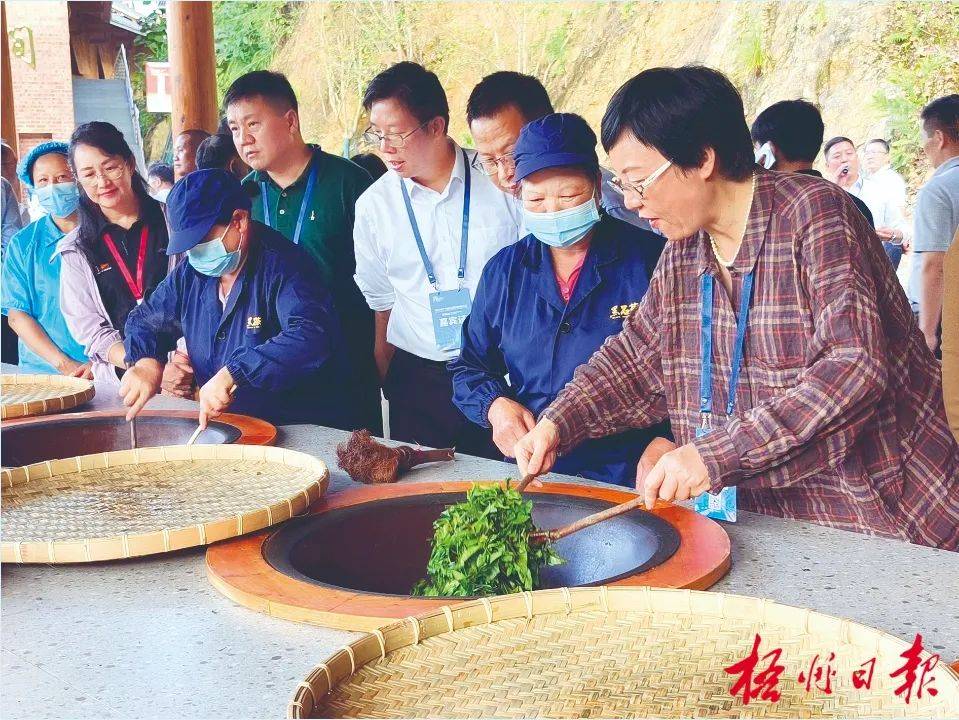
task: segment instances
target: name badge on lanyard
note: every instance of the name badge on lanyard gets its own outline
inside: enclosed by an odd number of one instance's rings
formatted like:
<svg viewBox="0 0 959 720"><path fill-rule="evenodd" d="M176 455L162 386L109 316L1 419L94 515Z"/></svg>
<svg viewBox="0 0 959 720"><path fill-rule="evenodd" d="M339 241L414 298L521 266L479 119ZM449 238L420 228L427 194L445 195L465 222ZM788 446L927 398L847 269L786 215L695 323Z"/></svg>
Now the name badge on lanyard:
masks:
<svg viewBox="0 0 959 720"><path fill-rule="evenodd" d="M145 290L144 275L148 242L148 226L144 224L141 231L136 270L136 280L132 275L112 238L107 232L103 236L104 243L114 260L120 273L138 306L143 302Z"/></svg>
<svg viewBox="0 0 959 720"><path fill-rule="evenodd" d="M701 279L701 329L700 424L696 431L696 437L701 437L712 431L712 341L714 276L705 273ZM733 415L744 350L745 335L753 286L754 273L750 273L744 277L741 295L731 372L729 381L726 414L727 419ZM718 494L704 493L695 499L694 506L696 511L710 518L732 522L737 521L737 493L735 486L723 488Z"/></svg>
<svg viewBox="0 0 959 720"><path fill-rule="evenodd" d="M310 203L315 186L318 174L318 164L315 160L311 160L311 167L303 197L301 202L293 237L291 239L293 243L298 245L305 217L306 211ZM267 184L265 181L260 183L261 199L264 221L264 223L274 229L272 222L268 197Z"/></svg>
<svg viewBox="0 0 959 720"><path fill-rule="evenodd" d="M455 351L461 349L462 335L461 327L471 310L471 300L469 292L463 285L465 277L467 257L470 194L471 182L468 156L464 149L463 156L465 171L464 198L461 233L460 258L457 276L460 285L456 290L441 291L435 271L426 251L405 183L401 182L402 193L413 233L428 279L434 290L429 296L429 302L432 319L436 349L443 351Z"/></svg>

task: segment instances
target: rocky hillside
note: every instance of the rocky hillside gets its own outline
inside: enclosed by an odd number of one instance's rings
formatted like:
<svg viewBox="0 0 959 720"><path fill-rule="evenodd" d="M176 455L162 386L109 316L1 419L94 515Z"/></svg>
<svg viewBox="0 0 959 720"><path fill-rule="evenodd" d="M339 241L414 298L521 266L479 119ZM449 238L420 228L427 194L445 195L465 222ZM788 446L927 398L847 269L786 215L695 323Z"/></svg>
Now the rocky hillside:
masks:
<svg viewBox="0 0 959 720"><path fill-rule="evenodd" d="M897 162L915 184L925 171L917 159L915 108L932 97L959 88L959 3L815 2L754 3L748 2L629 2L607 3L561 2L400 2L380 0L373 2L305 3L287 43L276 54L273 65L289 74L300 98L307 135L334 151L365 128L358 101L368 80L388 63L412 58L436 71L450 96L453 137L469 143L464 113L467 96L477 80L496 69L513 69L538 75L545 82L558 109L581 113L597 128L609 97L623 81L646 67L701 62L726 72L742 90L749 117L776 100L803 97L819 104L824 114L827 136L844 133L860 143L872 137L895 137Z"/></svg>

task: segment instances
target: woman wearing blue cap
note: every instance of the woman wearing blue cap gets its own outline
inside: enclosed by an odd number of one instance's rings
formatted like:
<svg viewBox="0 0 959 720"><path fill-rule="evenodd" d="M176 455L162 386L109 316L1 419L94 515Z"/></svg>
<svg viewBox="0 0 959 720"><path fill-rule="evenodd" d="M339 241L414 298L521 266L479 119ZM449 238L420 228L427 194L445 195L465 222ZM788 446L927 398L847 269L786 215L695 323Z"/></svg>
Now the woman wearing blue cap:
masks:
<svg viewBox="0 0 959 720"><path fill-rule="evenodd" d="M596 136L582 117L558 112L528 123L522 130L515 147L516 179L521 184L524 224L530 235L495 255L484 268L470 316L464 324L461 356L451 363L455 404L472 422L492 428L494 441L503 454L511 457L515 443L532 428L538 415L609 336L619 332L627 316L639 305L664 245L664 238L603 214L599 203L601 178L596 150ZM598 440L588 440L558 463L556 471L623 485L635 483L637 465L651 439L667 431L665 426L643 430L631 430Z"/></svg>
<svg viewBox="0 0 959 720"><path fill-rule="evenodd" d="M339 328L329 294L303 251L274 230L250 219L250 200L237 179L224 170L210 169L191 172L175 184L166 199L170 230L169 254L187 253L187 258L158 286L153 295L131 312L125 326L126 361L132 365L123 378L119 391L131 419L160 388L163 360L183 336L199 387L201 427L228 408L277 423L308 422L349 429L353 426L346 382L347 370Z"/></svg>
<svg viewBox="0 0 959 720"><path fill-rule="evenodd" d="M59 305L60 259L55 253L57 243L77 225L78 188L67 158L68 146L65 142L43 142L31 150L22 160L17 171L22 184L29 189L47 214L27 226L15 235L6 251L2 276L2 307L19 339L19 366L22 372L52 374L57 373L77 377L93 378L83 347L70 334Z"/></svg>

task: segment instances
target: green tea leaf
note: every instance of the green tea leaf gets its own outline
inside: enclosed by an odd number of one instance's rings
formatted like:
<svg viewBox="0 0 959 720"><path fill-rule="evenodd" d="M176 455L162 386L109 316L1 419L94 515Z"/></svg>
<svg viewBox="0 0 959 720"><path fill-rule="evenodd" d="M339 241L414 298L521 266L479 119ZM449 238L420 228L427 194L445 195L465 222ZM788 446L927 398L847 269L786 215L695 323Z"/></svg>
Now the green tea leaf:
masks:
<svg viewBox="0 0 959 720"><path fill-rule="evenodd" d="M447 508L434 524L434 536L427 568L428 577L417 583L410 592L415 596L466 596L502 594L533 590L539 584L539 567L566 562L547 544L530 544L529 537L535 530L532 520L532 502L523 498L515 489L496 484L484 486L474 484L467 493L466 501Z"/></svg>

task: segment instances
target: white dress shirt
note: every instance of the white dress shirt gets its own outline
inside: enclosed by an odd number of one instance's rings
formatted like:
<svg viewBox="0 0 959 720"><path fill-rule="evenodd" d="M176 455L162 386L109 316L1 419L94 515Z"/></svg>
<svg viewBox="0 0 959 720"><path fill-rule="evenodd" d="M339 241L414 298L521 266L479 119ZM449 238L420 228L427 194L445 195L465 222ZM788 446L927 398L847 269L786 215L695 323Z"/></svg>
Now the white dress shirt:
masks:
<svg viewBox="0 0 959 720"><path fill-rule="evenodd" d="M494 254L519 239L521 217L514 202L494 185L486 175L464 162L462 150L454 143L455 163L449 182L443 192L436 192L390 170L370 186L357 200L354 233L356 260L355 280L371 309L378 311L391 310L386 339L393 345L422 358L443 361L455 358L459 351L437 350L428 296L436 290L429 282L413 233L402 194L401 183L406 185L424 246L434 268L440 291L455 290L460 286L457 276L460 254L465 173L470 172L471 183L467 261L464 284L473 299L483 268Z"/></svg>
<svg viewBox="0 0 959 720"><path fill-rule="evenodd" d="M901 177L890 168L885 168L872 176L864 177L861 173L857 181L848 190L866 204L873 216L874 226L878 228L886 227L899 230L904 238L911 237L911 227L904 214L905 202L905 184ZM893 177L884 171L889 171ZM897 177L900 183L895 183Z"/></svg>

